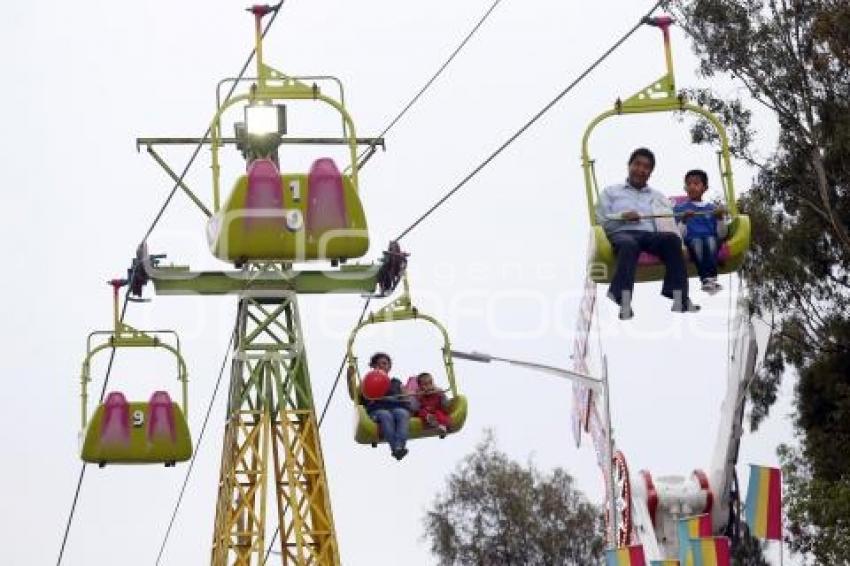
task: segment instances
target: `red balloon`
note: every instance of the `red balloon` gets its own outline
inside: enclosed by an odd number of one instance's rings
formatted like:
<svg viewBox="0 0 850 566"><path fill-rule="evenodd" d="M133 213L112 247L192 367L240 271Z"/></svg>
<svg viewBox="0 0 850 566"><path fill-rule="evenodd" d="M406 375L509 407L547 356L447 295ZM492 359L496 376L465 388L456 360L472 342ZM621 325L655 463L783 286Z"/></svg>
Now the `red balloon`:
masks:
<svg viewBox="0 0 850 566"><path fill-rule="evenodd" d="M390 388L390 378L384 371L378 370L371 370L363 378L361 387L363 396L368 399L373 400L385 396Z"/></svg>

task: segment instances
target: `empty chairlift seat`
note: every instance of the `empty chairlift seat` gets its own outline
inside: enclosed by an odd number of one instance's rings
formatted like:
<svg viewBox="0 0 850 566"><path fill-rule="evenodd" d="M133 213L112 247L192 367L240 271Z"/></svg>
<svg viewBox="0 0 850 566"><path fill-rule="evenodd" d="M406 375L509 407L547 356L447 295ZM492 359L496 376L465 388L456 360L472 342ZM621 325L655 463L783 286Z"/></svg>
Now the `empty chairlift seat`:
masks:
<svg viewBox="0 0 850 566"><path fill-rule="evenodd" d="M135 464L158 463L170 464L190 459L192 452L191 439L185 417L180 406L172 401L166 391L156 391L147 402L127 402L122 392L109 392L105 402L98 406L85 431L82 453L83 461L104 465L114 463Z"/></svg>
<svg viewBox="0 0 850 566"><path fill-rule="evenodd" d="M281 174L276 164L268 159L257 159L250 164L247 173L237 180L229 197L220 210L209 221L207 234L213 254L220 259L237 263L247 261L276 261L322 259L343 259L361 257L368 249L368 232L362 205L351 177L340 172L331 158L320 158L314 162L308 174Z"/></svg>

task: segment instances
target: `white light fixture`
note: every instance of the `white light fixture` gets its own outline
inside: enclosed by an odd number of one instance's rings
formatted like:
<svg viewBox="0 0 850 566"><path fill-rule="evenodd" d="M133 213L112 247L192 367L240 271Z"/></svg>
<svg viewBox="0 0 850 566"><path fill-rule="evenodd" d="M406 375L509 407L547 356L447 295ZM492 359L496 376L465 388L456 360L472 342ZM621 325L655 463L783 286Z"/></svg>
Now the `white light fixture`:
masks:
<svg viewBox="0 0 850 566"><path fill-rule="evenodd" d="M253 104L245 107L245 130L248 135L257 136L265 136L271 134L284 134L286 129L285 110L285 106L281 105L257 104Z"/></svg>

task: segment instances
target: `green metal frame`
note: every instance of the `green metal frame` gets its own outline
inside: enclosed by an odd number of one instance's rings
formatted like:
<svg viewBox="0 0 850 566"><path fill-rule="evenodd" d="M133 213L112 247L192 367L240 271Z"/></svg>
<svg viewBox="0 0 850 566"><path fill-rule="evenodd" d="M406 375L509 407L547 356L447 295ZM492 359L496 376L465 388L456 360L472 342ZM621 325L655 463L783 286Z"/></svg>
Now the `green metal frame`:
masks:
<svg viewBox="0 0 850 566"><path fill-rule="evenodd" d="M182 295L212 295L237 294L247 291L265 291L273 293L292 291L302 294L351 293L367 294L374 292L379 266L371 264L361 265L343 265L337 270L293 270L289 264L276 262L251 262L246 264L242 270L224 271L191 271L188 266L153 266L146 260L145 268L153 283L157 294Z"/></svg>
<svg viewBox="0 0 850 566"><path fill-rule="evenodd" d="M220 173L219 150L223 145L221 119L224 112L235 105L245 102L251 103L287 100L310 100L321 101L338 111L343 121L343 132L349 151L350 165L346 168L351 170L350 178L355 190L359 192L357 153L358 140L354 123L343 104L332 97L322 94L317 84L308 85L297 78L288 76L266 64L263 59L262 28L261 21L263 16L257 16L255 20L256 80L249 93L232 97L217 109L210 126L212 158L213 196L213 213L218 212L221 206L220 193Z"/></svg>
<svg viewBox="0 0 850 566"><path fill-rule="evenodd" d="M273 481L280 535L279 544L283 564L335 566L340 563L310 379L295 293L273 295L244 293L240 299L231 375L227 422L225 428L211 562L215 566L265 564L268 482Z"/></svg>
<svg viewBox="0 0 850 566"><path fill-rule="evenodd" d="M82 364L80 380L81 384L81 418L82 430L85 431L88 424L88 384L91 380L90 373L92 359L99 353L107 349L132 348L161 348L170 352L176 357L177 367L177 378L181 385L181 404L184 416L188 419L188 374L185 361L180 352L179 338L175 331L165 330L138 330L124 323L120 319L118 305L118 286L113 286L113 331L94 331L89 334L87 340L87 353ZM108 336L107 340L103 343L93 346L93 339L99 336ZM171 336L174 340L174 345L162 340L159 336Z"/></svg>
<svg viewBox="0 0 850 566"><path fill-rule="evenodd" d="M669 29L669 22L659 25L663 34L665 57L667 71L663 76L624 101L617 100L613 109L604 112L592 120L585 131L582 140L582 162L589 218L592 225L597 225L595 210L595 203L599 195L599 189L596 177L594 163L590 156L588 145L590 135L597 125L609 117L617 115L683 111L689 111L700 115L711 123L719 136L721 147L719 153L720 176L726 205L733 218L739 214L735 194L728 138L725 128L715 115L704 108L686 101L683 95L676 93Z"/></svg>
<svg viewBox="0 0 850 566"><path fill-rule="evenodd" d="M349 380L348 386L350 396L354 402L358 404L358 394L361 380L354 351L354 345L357 335L362 328L374 324L403 321L404 320L422 320L428 322L437 327L443 337L444 345L442 351L443 363L445 367L447 380L453 397L458 397L458 392L454 370L449 336L444 326L434 318L419 311L412 303L410 298L408 278L406 272L403 277L403 290L399 297L379 310L372 313L352 330L347 345L347 362L349 368L353 368L353 372L349 371L349 375L354 377L354 381Z"/></svg>

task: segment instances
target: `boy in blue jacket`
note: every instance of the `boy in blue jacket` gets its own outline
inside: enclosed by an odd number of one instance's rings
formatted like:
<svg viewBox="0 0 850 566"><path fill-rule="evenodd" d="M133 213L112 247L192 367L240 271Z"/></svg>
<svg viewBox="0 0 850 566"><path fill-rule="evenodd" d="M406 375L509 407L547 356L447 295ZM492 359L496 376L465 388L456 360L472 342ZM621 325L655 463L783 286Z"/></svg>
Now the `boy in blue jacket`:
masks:
<svg viewBox="0 0 850 566"><path fill-rule="evenodd" d="M689 200L675 206L674 211L686 246L692 260L695 264L702 284L702 290L711 294L718 292L722 288L717 279L717 256L721 240L727 236L727 228L724 218L726 214L725 207L709 202L705 202L701 199L708 188L708 176L704 170L694 169L685 174L685 189Z"/></svg>

